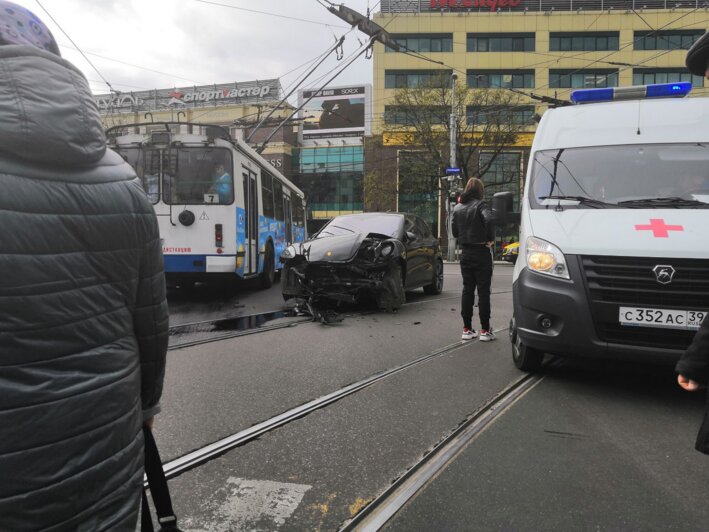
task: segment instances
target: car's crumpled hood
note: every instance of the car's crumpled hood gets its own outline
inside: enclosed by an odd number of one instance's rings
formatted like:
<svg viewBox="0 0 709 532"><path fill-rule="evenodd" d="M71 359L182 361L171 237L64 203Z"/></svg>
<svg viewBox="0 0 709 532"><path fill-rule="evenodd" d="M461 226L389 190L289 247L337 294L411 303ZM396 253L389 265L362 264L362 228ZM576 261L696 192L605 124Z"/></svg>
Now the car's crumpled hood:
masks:
<svg viewBox="0 0 709 532"><path fill-rule="evenodd" d="M308 241L295 246L297 254L303 256L308 262L344 262L352 260L355 256L360 247L362 242L367 236L362 233L353 233L351 234L323 237Z"/></svg>

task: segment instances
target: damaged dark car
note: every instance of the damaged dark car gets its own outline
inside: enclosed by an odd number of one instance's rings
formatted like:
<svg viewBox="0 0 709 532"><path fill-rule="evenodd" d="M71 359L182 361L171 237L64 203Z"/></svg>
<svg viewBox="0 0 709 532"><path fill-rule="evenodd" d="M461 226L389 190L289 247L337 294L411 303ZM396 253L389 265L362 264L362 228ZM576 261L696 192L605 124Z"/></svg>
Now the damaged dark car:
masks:
<svg viewBox="0 0 709 532"><path fill-rule="evenodd" d="M281 255L283 266L281 281L284 299L299 298L311 309L324 304L356 303L367 297L374 300L379 308L389 311L398 309L405 303L407 291L422 287L427 294L440 294L443 287L443 265L439 243L426 223L418 216L401 213L365 213L339 216L331 220L308 241L290 246Z"/></svg>

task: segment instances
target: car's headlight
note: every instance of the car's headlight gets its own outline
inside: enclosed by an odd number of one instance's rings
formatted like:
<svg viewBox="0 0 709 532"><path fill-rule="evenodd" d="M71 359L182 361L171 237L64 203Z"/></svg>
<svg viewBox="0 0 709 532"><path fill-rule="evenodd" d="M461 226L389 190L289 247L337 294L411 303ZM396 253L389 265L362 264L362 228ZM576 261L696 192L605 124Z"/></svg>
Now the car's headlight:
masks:
<svg viewBox="0 0 709 532"><path fill-rule="evenodd" d="M543 274L565 279L570 279L570 277L564 255L559 248L550 243L535 237L528 237L526 241L526 257L527 267L531 270Z"/></svg>
<svg viewBox="0 0 709 532"><path fill-rule="evenodd" d="M393 243L389 242L383 243L380 249L380 255L383 257L387 257L393 253L394 247Z"/></svg>

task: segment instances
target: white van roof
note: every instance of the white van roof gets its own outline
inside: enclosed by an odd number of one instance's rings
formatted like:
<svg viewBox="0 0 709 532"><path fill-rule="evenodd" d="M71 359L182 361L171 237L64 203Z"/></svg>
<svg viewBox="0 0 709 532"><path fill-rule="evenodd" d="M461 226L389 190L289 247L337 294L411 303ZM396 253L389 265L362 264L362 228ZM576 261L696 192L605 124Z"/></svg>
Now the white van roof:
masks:
<svg viewBox="0 0 709 532"><path fill-rule="evenodd" d="M538 150L593 146L636 144L665 143L709 142L709 98L655 98L657 99L630 100L583 104L551 109L544 113L534 138L532 151Z"/></svg>

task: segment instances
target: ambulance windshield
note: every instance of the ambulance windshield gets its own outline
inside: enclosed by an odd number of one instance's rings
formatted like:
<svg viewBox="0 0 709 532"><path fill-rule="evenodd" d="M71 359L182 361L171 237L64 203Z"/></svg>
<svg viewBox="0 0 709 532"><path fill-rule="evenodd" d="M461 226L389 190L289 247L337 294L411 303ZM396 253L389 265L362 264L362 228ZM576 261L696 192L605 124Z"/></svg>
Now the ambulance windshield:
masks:
<svg viewBox="0 0 709 532"><path fill-rule="evenodd" d="M558 206L562 200L565 208L709 208L709 144L696 144L630 145L572 148L538 151L534 157L530 198L532 208L548 208Z"/></svg>

